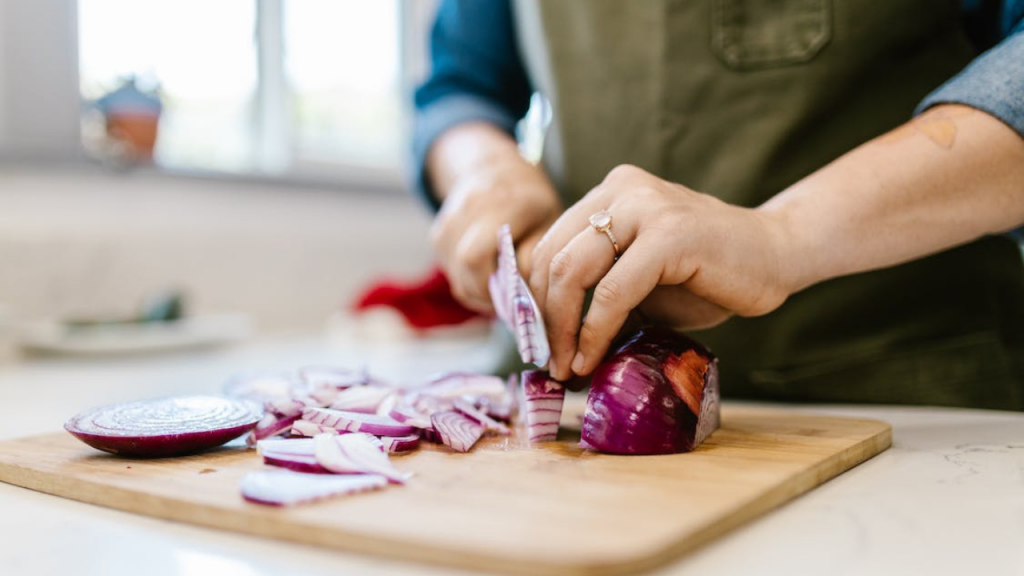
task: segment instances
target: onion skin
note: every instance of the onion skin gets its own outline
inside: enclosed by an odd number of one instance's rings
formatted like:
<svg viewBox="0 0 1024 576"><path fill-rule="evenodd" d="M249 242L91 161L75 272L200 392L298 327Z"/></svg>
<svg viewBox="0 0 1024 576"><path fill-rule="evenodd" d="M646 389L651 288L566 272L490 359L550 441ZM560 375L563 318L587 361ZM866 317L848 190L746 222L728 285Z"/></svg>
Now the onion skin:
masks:
<svg viewBox="0 0 1024 576"><path fill-rule="evenodd" d="M639 332L598 366L593 376L582 427L581 444L589 449L612 454L645 455L678 453L693 450L718 427L720 399L717 360L709 350L683 335L665 329L647 328Z"/></svg>

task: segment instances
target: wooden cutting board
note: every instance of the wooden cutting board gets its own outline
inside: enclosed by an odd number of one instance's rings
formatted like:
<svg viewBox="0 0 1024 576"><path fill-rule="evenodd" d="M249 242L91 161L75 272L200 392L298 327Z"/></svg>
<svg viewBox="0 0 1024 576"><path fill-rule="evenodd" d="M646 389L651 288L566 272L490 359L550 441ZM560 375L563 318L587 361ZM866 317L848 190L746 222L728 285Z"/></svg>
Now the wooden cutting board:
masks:
<svg viewBox="0 0 1024 576"><path fill-rule="evenodd" d="M489 439L464 456L433 445L394 459L398 468L417 474L407 485L288 509L261 506L243 501L237 488L243 473L263 466L256 452L237 447L175 459L128 460L97 452L64 433L0 442L0 481L64 497L141 514L234 531L388 557L506 573L574 575L636 574L674 559L876 455L891 445L891 427L880 421L813 416L778 410L725 406L722 427L697 450L689 454L644 457L613 456L582 452L577 445L580 433L564 429L559 441L531 448L516 438Z"/></svg>

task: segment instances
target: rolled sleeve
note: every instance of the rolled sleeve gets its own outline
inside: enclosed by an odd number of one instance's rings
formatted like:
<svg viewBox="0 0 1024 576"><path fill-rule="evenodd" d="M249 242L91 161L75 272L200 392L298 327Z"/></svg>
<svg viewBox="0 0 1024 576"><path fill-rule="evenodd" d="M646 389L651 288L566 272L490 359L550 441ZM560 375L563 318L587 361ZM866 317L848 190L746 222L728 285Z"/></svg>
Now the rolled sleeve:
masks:
<svg viewBox="0 0 1024 576"><path fill-rule="evenodd" d="M459 124L472 121L481 121L489 123L511 134L518 119L508 108L497 104L488 99L467 93L453 93L436 100L418 110L413 137L413 156L411 166L411 185L434 211L440 208L440 204L432 190L426 177L426 156L431 145L442 133Z"/></svg>
<svg viewBox="0 0 1024 576"><path fill-rule="evenodd" d="M1016 30L994 47L978 57L960 73L931 93L920 104L914 114L919 114L932 106L951 103L967 105L984 111L1000 119L1024 138L1024 22L1017 24Z"/></svg>
<svg viewBox="0 0 1024 576"><path fill-rule="evenodd" d="M435 210L439 208L437 197L431 189L426 174L426 158L431 145L444 132L458 124L473 121L487 122L509 133L513 132L516 122L523 116L529 103L530 87L517 49L510 5L507 0L444 0L440 6L431 36L431 74L415 93L416 114L412 139L412 155L408 173L411 187Z"/></svg>

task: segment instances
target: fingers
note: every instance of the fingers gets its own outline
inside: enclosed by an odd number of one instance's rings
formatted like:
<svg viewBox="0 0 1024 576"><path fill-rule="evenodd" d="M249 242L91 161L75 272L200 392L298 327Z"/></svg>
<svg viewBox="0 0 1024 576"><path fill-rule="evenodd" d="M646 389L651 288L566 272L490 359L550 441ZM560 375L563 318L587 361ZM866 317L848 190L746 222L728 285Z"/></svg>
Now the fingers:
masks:
<svg viewBox="0 0 1024 576"><path fill-rule="evenodd" d="M570 363L576 351L578 333L587 289L592 288L613 265L615 253L607 239L601 234L588 227L576 235L564 248L554 256L548 267L549 277L546 298L538 303L545 321L552 354L549 369L552 377L558 380L566 380L571 376Z"/></svg>
<svg viewBox="0 0 1024 576"><path fill-rule="evenodd" d="M580 330L578 349L571 366L573 372L579 375L590 374L605 355L610 344L624 324L631 311L641 303L660 282L662 269L659 259L659 245L640 236L611 268L596 286L593 298L585 320Z"/></svg>

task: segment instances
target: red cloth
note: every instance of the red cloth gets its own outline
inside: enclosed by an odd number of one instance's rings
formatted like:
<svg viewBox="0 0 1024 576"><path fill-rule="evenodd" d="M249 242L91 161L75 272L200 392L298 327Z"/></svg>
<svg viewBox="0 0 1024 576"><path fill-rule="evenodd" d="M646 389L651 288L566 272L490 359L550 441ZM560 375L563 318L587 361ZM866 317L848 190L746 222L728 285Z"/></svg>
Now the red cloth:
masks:
<svg viewBox="0 0 1024 576"><path fill-rule="evenodd" d="M458 325L484 316L463 306L451 295L450 285L445 275L439 268L434 268L424 279L407 284L391 281L379 281L369 286L353 304L353 310L360 312L378 306L389 307L398 311L413 328L420 329Z"/></svg>

